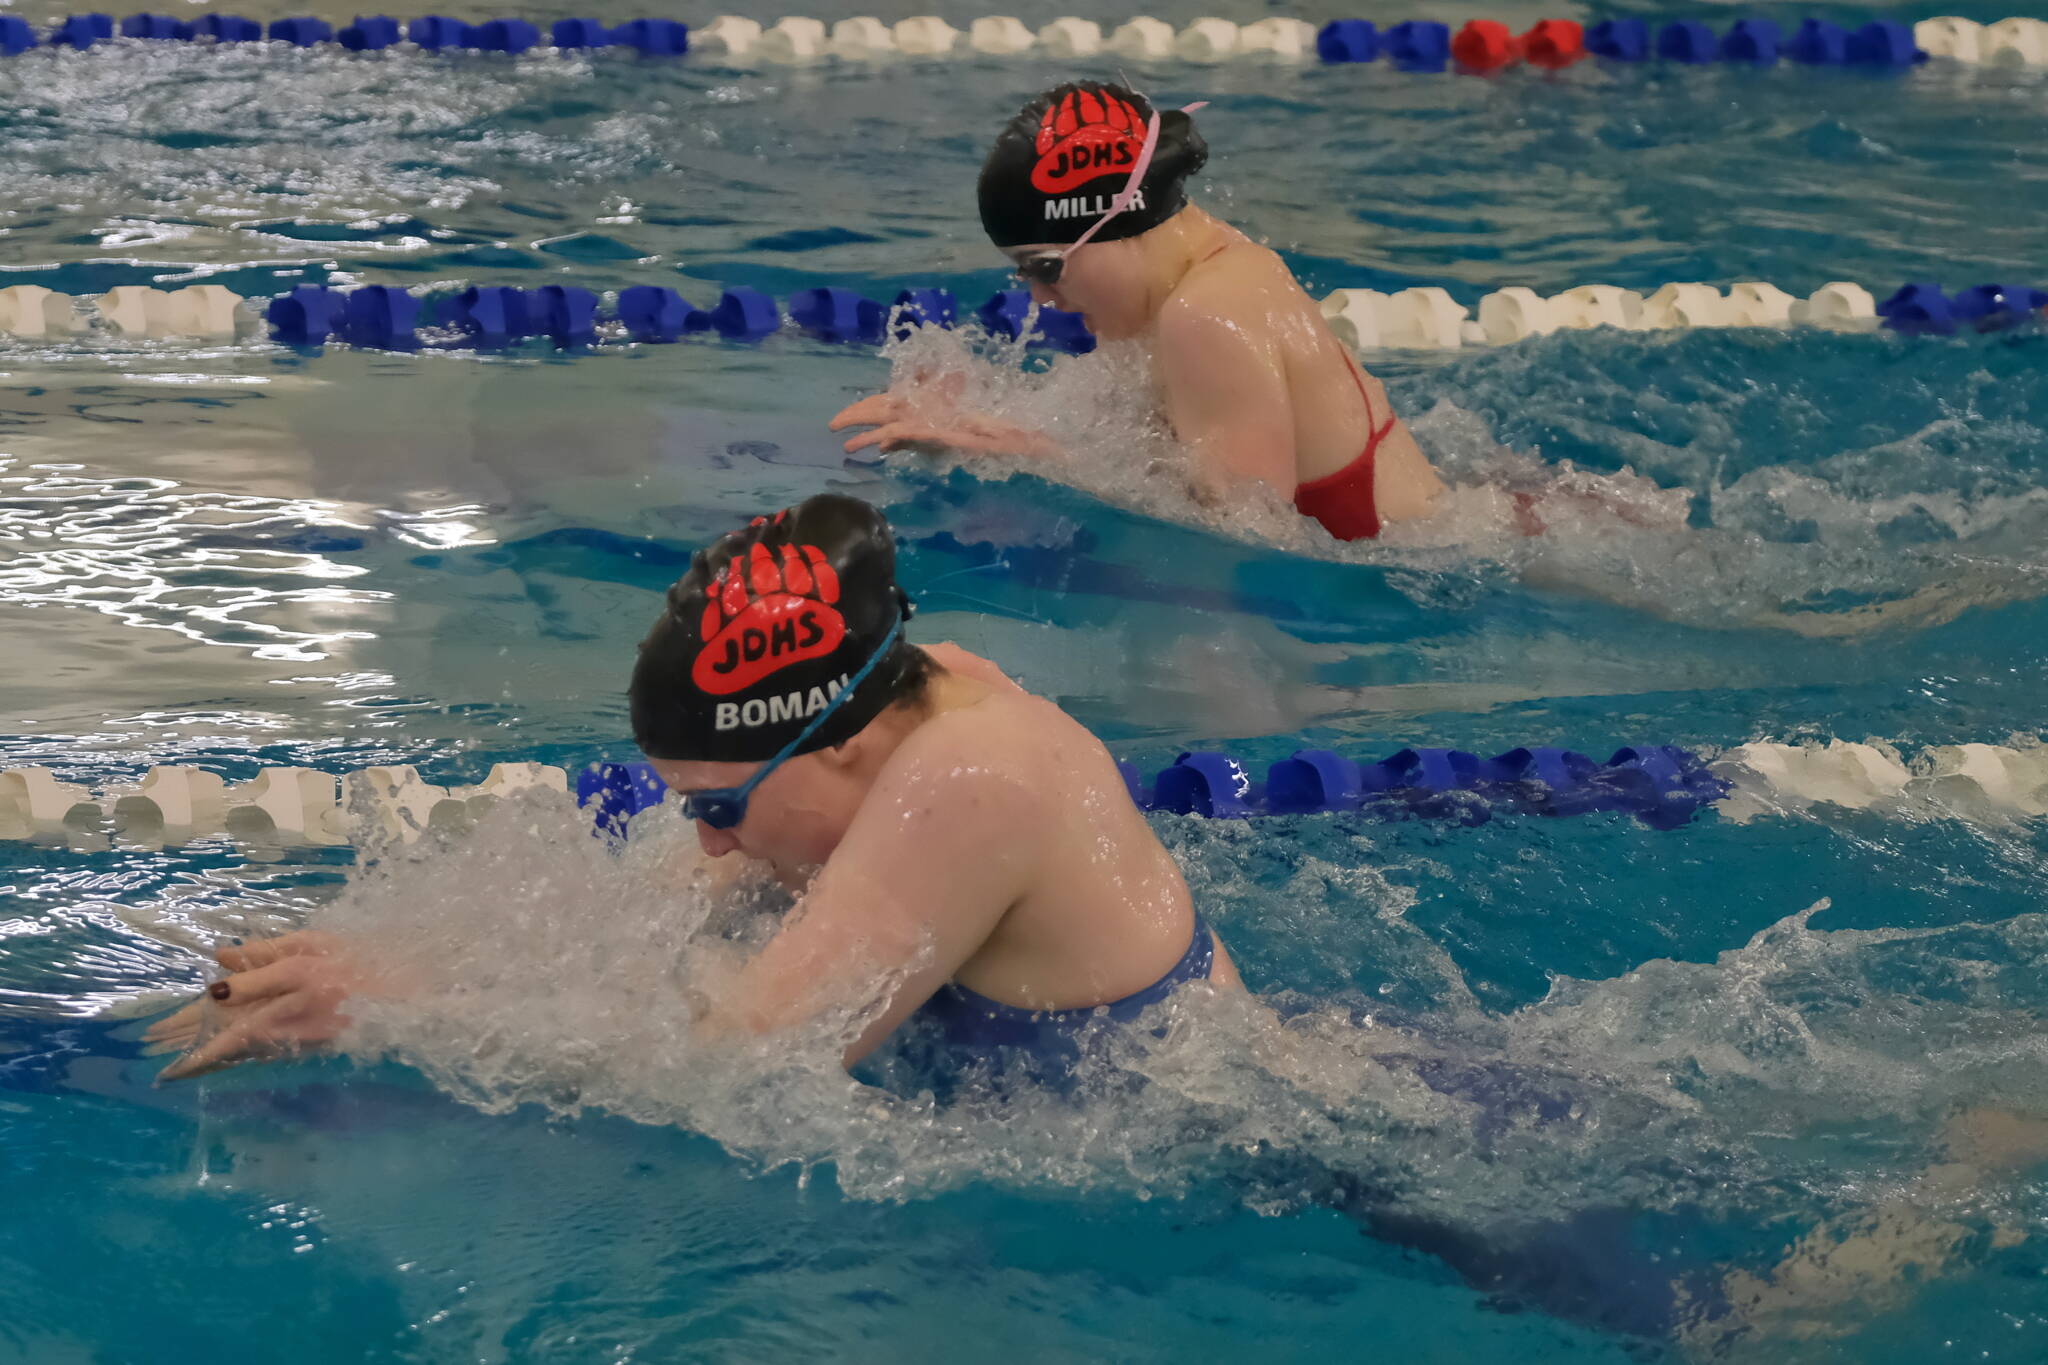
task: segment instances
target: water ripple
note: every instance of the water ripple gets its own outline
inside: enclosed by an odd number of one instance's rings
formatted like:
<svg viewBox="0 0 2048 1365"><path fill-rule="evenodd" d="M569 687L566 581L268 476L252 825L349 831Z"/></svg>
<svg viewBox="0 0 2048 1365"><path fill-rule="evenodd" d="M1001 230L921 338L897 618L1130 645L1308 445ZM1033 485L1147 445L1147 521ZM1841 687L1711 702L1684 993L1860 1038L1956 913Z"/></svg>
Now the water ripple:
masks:
<svg viewBox="0 0 2048 1365"><path fill-rule="evenodd" d="M316 624L319 615L389 599L389 592L338 585L368 571L330 558L330 553L362 548L361 538L331 533L331 528L370 529L349 521L341 505L317 499L286 499L194 490L163 478L113 478L56 466L39 465L0 475L0 604L15 606L69 605L99 612L132 626L173 631L194 642L240 649L265 660L318 661L344 640L370 638L363 630ZM0 471L14 466L0 456Z"/></svg>

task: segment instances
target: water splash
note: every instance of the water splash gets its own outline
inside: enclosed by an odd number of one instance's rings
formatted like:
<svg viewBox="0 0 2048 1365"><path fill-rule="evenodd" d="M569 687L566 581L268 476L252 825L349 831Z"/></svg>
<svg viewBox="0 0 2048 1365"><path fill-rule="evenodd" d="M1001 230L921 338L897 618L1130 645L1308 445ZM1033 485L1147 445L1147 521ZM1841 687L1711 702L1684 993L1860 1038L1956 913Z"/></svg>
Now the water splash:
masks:
<svg viewBox="0 0 2048 1365"><path fill-rule="evenodd" d="M1171 1198L1224 1183L1261 1208L1319 1199L1333 1171L1427 1217L1480 1227L1618 1198L1641 1209L1825 1215L1911 1178L1944 1114L1970 1103L2048 1104L2048 1053L2035 1036L2048 917L1930 931L1813 931L1805 908L1710 963L1654 962L1607 983L1560 980L1543 1002L1503 1015L1481 1007L1443 947L1407 921L1413 894L1358 835L1323 856L1285 860L1242 825L1168 821L1168 839L1223 936L1269 958L1376 963L1383 990L1310 999L1269 980L1258 998L1188 991L1157 1015L1165 1037L1118 1059L1144 1086L1105 1083L1081 1105L1049 1095L975 1096L948 1107L855 1084L836 1063L872 992L857 987L813 1026L787 1037L710 1047L692 1032L692 1011L773 928L774 914L708 895L684 828L656 823L615 852L569 812L529 797L503 805L465 841L385 850L315 920L418 982L407 998L359 1002L350 1051L413 1064L451 1094L494 1113L533 1103L565 1115L593 1109L706 1134L757 1168L830 1166L856 1199L913 1200L974 1183ZM1814 1133L1854 1128L1858 1141L1820 1143Z"/></svg>

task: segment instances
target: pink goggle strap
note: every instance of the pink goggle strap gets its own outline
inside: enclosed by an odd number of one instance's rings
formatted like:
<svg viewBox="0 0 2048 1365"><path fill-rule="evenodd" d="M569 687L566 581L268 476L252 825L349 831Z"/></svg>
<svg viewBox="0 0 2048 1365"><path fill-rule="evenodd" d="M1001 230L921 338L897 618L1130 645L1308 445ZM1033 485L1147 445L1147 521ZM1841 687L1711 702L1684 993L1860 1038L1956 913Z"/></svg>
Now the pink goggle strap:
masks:
<svg viewBox="0 0 2048 1365"><path fill-rule="evenodd" d="M1141 191L1143 178L1156 152L1161 126L1161 118L1156 109L1150 117L1145 141L1124 189L1115 196L1108 211L1079 238L1061 253L1063 259L1089 242L1106 224L1133 204ZM1191 113L1207 106L1205 101L1184 106L1182 112Z"/></svg>

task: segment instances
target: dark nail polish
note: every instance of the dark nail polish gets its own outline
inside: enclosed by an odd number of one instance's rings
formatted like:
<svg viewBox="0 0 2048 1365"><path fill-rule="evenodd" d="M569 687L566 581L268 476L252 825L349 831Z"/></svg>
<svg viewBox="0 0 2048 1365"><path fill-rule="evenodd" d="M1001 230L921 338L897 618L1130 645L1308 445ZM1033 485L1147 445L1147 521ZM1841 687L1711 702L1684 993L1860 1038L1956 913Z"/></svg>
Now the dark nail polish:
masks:
<svg viewBox="0 0 2048 1365"><path fill-rule="evenodd" d="M229 998L231 989L228 981L223 980L212 983L208 988L208 994L216 1001L224 1001Z"/></svg>

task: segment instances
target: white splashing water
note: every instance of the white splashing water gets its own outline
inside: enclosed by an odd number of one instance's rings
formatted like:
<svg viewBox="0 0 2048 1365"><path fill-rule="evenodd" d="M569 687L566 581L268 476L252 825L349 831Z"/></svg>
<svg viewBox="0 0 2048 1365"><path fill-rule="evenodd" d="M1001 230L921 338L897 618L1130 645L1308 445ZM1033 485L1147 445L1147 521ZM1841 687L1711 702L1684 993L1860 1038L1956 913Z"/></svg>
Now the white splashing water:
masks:
<svg viewBox="0 0 2048 1365"><path fill-rule="evenodd" d="M381 850L313 920L413 982L404 999L357 1000L349 1052L410 1063L454 1096L493 1113L532 1103L563 1114L593 1109L706 1134L756 1168L833 1166L841 1187L856 1199L905 1200L981 1181L1037 1190L1114 1189L1142 1199L1227 1189L1256 1209L1300 1207L1340 1171L1403 1207L1473 1226L1620 1201L1639 1208L1833 1208L1910 1179L1942 1114L1964 1103L2048 1104L2048 1053L2037 1033L2048 918L1925 932L1814 932L1804 909L1711 964L1654 962L1611 982L1559 981L1546 1002L1502 1017L1479 1008L1444 949L1404 920L1414 894L1374 865L1369 842L1298 862L1283 888L1260 884L1248 867L1260 835L1253 824L1168 819L1161 828L1225 940L1275 939L1291 956L1369 959L1442 1005L1412 1030L1372 1000L1309 1001L1261 981L1261 997L1186 990L1156 1014L1165 1037L1119 1054L1117 1066L1146 1079L1075 1102L1049 1095L971 1096L948 1107L859 1085L836 1062L876 984L863 981L812 1027L790 1036L709 1047L691 1031L691 1002L718 988L773 925L773 914L738 915L691 880L689 828L656 817L625 848L609 848L559 796L503 803L470 837ZM1884 1138L1858 1157L1803 1146L1807 1128L1852 1120ZM1531 1105L1474 1100L1489 1088L1557 1102L1542 1122ZM1429 1058L1465 1079L1444 1093L1421 1076Z"/></svg>

